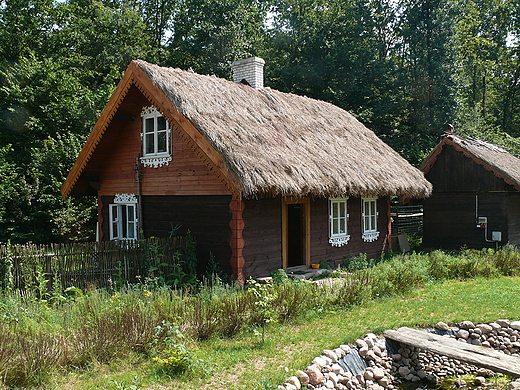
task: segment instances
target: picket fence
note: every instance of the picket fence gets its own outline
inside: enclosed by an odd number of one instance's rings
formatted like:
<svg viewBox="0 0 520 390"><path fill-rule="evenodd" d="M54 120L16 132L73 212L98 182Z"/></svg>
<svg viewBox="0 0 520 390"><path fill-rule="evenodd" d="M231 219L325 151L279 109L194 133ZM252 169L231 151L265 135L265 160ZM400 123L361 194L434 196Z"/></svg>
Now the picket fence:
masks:
<svg viewBox="0 0 520 390"><path fill-rule="evenodd" d="M147 277L160 275L161 271L184 260L187 238L182 236L165 239L154 238L145 240L111 241L97 243L76 243L41 245L32 244L16 245L0 245L0 279L4 285L9 284L23 293L30 288L42 283L42 275L44 275L48 289L57 283L64 289L71 287L77 287L84 290L89 289L110 287L117 284L142 282Z"/></svg>

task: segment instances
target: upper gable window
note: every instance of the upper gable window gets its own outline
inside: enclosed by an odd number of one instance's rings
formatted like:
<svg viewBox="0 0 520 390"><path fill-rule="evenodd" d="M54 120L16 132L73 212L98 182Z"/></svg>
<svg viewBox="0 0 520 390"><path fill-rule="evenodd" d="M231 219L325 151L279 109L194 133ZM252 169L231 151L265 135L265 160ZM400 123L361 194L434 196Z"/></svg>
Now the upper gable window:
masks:
<svg viewBox="0 0 520 390"><path fill-rule="evenodd" d="M142 136L143 156L142 161L145 166L159 167L163 165L167 165L171 160L171 144L170 139L171 129L169 124L163 116L157 111L155 107L151 106L149 107L144 107L141 113L142 121Z"/></svg>
<svg viewBox="0 0 520 390"><path fill-rule="evenodd" d="M347 224L349 215L347 213L347 198L329 198L329 243L334 246L340 247L348 243L350 237L347 233Z"/></svg>
<svg viewBox="0 0 520 390"><path fill-rule="evenodd" d="M363 229L362 239L367 242L372 242L378 239L380 233L377 228L378 211L377 210L377 197L371 198L362 198L362 209Z"/></svg>

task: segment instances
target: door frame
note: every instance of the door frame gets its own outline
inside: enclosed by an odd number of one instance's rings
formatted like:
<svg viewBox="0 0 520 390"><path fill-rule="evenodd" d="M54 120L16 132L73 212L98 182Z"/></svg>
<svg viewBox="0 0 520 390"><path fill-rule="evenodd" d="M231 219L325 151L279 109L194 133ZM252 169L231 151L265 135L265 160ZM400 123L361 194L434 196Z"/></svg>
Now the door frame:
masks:
<svg viewBox="0 0 520 390"><path fill-rule="evenodd" d="M304 265L310 266L310 198L306 197L304 198L282 198L282 265L285 270L288 266L288 210L287 205L292 204L298 204L302 205L302 212L303 222L301 226L304 231L302 233L303 239L302 256L304 261Z"/></svg>

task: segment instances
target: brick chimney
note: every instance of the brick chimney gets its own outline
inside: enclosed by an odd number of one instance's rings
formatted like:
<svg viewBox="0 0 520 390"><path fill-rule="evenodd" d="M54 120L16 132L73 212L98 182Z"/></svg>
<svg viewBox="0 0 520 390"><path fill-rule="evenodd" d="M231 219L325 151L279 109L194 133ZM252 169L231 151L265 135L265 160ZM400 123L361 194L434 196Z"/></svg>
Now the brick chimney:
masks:
<svg viewBox="0 0 520 390"><path fill-rule="evenodd" d="M265 62L262 58L256 57L251 57L246 59L235 61L232 65L234 82L247 84L256 89L260 89L263 88L263 70Z"/></svg>

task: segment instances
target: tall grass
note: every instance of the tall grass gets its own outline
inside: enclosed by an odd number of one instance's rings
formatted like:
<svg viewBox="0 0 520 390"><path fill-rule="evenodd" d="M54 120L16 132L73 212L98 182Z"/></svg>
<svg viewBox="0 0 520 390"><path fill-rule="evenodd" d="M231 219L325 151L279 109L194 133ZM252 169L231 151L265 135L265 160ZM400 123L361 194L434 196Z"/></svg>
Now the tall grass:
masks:
<svg viewBox="0 0 520 390"><path fill-rule="evenodd" d="M131 286L116 291L94 290L64 301L46 302L33 297L4 294L0 296L0 384L9 388L37 386L47 380L48 373L80 367L85 368L136 354L150 360L165 349L164 338L158 337L156 329L167 324L175 325L188 339L199 340L233 337L262 323L262 315L259 311L257 298L247 288L219 283L205 283L192 293L181 289L159 288L143 285ZM270 286L272 299L268 308L274 322L286 323L299 318L311 310L321 309L330 310L347 309L374 298L406 293L425 284L454 279L465 279L481 276L487 277L517 274L520 270L520 254L512 248L496 252L489 250L466 250L456 254L437 251L426 254L401 255L378 262L367 263L350 272L338 270L334 284L319 284L302 281L293 281L281 278Z"/></svg>

